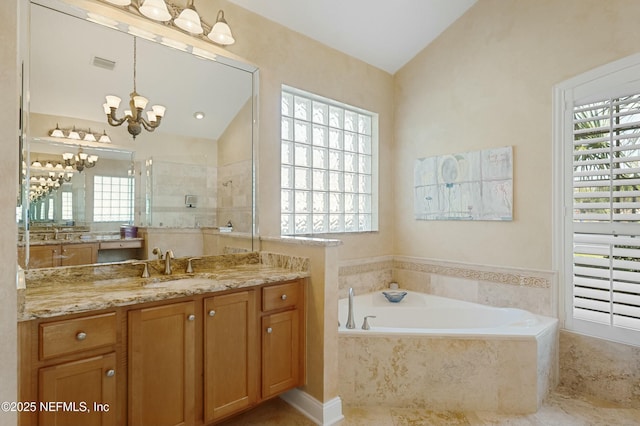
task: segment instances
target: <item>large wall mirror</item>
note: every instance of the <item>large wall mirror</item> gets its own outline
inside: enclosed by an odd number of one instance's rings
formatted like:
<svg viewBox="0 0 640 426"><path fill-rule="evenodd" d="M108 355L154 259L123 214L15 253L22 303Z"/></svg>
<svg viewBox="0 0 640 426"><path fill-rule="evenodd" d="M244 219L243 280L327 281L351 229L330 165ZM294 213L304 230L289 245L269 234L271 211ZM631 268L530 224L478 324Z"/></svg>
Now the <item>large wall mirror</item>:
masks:
<svg viewBox="0 0 640 426"><path fill-rule="evenodd" d="M100 241L123 237L122 229L141 229L144 245L141 249L120 253L121 258L147 258L153 245L173 250L178 257L222 253L223 246L217 247L216 238L239 239L241 247L256 250L254 194L254 147L257 68L241 62L211 53L121 22L105 19L59 0L34 0L30 5L28 66L26 70L28 98L21 173L23 177L18 203L19 249L24 267L52 266L32 261L34 248L57 243ZM159 127L152 132L145 129L134 139L127 129L127 123L117 127L109 126L103 106L106 95L115 95L123 99L116 115L123 116L135 84L136 93L149 99L149 106L157 104L167 107ZM118 257L99 251L95 261L110 261Z"/></svg>

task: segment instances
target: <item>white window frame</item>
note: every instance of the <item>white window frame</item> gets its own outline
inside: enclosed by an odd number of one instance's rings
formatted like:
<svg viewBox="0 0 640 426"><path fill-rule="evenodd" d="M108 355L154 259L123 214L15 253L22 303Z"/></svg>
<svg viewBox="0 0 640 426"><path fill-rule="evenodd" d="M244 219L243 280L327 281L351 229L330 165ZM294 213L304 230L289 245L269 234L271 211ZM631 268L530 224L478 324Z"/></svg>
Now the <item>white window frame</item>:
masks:
<svg viewBox="0 0 640 426"><path fill-rule="evenodd" d="M640 345L640 331L601 324L573 317L573 166L573 107L608 97L614 98L640 92L640 53L602 66L569 79L555 86L553 90L553 203L552 207L553 215L552 228L553 240L552 249L553 269L558 271L558 288L555 293L561 323L564 328L578 333L627 344Z"/></svg>
<svg viewBox="0 0 640 426"><path fill-rule="evenodd" d="M370 153L361 153L359 147L356 152L350 151L344 147L337 149L326 145L327 153L338 152L341 157L370 157L370 173L363 172L360 168L355 171L346 170L346 167L339 171L330 168L330 161L327 157L327 166L323 168L311 163L305 166L299 165L294 160L290 163L285 163L282 154L280 164L282 170L291 166L291 186L287 188L281 180L281 197L287 192L291 194L290 203L294 212L283 211L283 199L281 198L281 235L289 235L308 236L312 235L374 232L378 230L378 114L291 87L283 85L281 89L281 94L285 93L304 98L311 101L347 112L370 117L371 125L370 135L353 131L359 137L370 137ZM355 228L348 229L345 225L345 218L352 214L343 210L339 212L331 211L329 200L333 194L345 200L349 197L356 200L370 198L370 211L366 211L361 215L369 217L369 227L363 227L361 223L355 223ZM300 216L307 216L310 226L307 232L297 231L295 221L296 210L295 196L296 191L309 194L310 211L306 213L300 211ZM327 175L334 174L340 174L341 189L329 188L329 182L324 189L315 188L313 180L316 172L324 171ZM346 189L345 179L346 175L368 178L370 175L370 192L363 192L361 187L350 191ZM295 169L304 169L309 171L310 182L308 189L299 189L295 183ZM314 215L325 216L325 228L321 231L314 230ZM291 157L295 157L295 136L290 139L286 139L281 130L281 150L284 143L290 144L292 148ZM313 205L314 193L319 194L320 199L324 193L326 199L324 209L319 209L317 205ZM315 126L326 127L328 133L331 129L347 133L347 129L314 123L309 119L311 130ZM337 229L331 229L330 218L340 216L341 226ZM290 228L291 232L287 232L283 224L285 215L290 219ZM308 145L312 156L314 149L321 148L310 141ZM358 205L356 217L360 218L361 209ZM281 108L281 127L284 119ZM292 123L298 120L291 117ZM313 130L309 136L313 139ZM308 144L302 143L297 143L301 146ZM343 201L343 208L347 203Z"/></svg>

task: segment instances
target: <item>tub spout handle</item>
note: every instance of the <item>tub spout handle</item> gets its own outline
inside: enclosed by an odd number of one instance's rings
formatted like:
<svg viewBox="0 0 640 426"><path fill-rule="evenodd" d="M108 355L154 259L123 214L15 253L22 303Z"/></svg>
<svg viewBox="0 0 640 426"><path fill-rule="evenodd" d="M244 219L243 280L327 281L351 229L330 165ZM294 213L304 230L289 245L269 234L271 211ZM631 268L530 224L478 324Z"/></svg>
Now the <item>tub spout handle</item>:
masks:
<svg viewBox="0 0 640 426"><path fill-rule="evenodd" d="M370 326L368 322L368 318L376 318L376 316L369 315L371 316L366 316L364 317L364 321L362 327L363 330L370 330Z"/></svg>
<svg viewBox="0 0 640 426"><path fill-rule="evenodd" d="M348 319L346 324L346 328L349 329L354 329L355 327L355 323L353 315L353 304L354 292L353 288L349 288L348 310Z"/></svg>

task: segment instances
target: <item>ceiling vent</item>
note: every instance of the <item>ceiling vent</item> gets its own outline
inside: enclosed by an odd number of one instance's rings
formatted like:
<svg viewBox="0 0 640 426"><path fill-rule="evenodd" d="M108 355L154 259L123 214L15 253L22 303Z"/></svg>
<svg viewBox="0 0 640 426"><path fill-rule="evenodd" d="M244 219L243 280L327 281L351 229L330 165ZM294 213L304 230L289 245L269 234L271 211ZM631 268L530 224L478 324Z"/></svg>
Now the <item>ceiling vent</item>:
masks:
<svg viewBox="0 0 640 426"><path fill-rule="evenodd" d="M115 68L116 62L103 58L95 56L94 55L92 62L93 65L97 67L109 70L113 70Z"/></svg>

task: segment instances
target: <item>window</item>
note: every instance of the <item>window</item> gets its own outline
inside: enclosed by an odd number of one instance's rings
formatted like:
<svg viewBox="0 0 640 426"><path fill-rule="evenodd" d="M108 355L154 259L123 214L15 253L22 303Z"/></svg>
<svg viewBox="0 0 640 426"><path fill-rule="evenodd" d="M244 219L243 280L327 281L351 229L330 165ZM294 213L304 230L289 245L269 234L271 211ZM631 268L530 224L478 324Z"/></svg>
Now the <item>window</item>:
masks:
<svg viewBox="0 0 640 426"><path fill-rule="evenodd" d="M567 213L562 221L564 240L562 244L565 297L565 326L570 329L603 338L637 345L640 340L640 81L632 84L626 79L619 80L620 73L610 71L598 80L590 73L585 83L563 89L563 124L561 173L564 183L564 209Z"/></svg>
<svg viewBox="0 0 640 426"><path fill-rule="evenodd" d="M73 197L72 192L67 190L61 193L62 208L62 212L61 219L64 221L73 221Z"/></svg>
<svg viewBox="0 0 640 426"><path fill-rule="evenodd" d="M291 88L283 86L281 109L281 234L286 235L310 235L314 234L377 231L377 118L376 114Z"/></svg>
<svg viewBox="0 0 640 426"><path fill-rule="evenodd" d="M93 220L97 222L117 221L120 222L133 222L133 177L94 176L94 203Z"/></svg>

